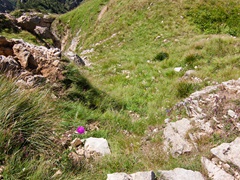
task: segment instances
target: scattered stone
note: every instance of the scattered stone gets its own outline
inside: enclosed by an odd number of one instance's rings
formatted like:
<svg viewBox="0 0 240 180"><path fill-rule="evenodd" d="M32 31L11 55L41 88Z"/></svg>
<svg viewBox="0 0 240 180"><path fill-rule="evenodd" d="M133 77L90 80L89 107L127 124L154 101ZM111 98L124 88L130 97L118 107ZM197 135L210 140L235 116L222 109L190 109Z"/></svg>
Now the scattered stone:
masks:
<svg viewBox="0 0 240 180"><path fill-rule="evenodd" d="M202 157L201 160L202 164L204 167L208 172L209 177L214 180L234 180L234 177L226 172L222 169L206 158L204 157Z"/></svg>
<svg viewBox="0 0 240 180"><path fill-rule="evenodd" d="M228 110L228 115L233 118L237 117L236 116L236 114L233 110L229 109L231 110Z"/></svg>
<svg viewBox="0 0 240 180"><path fill-rule="evenodd" d="M75 148L82 144L82 142L79 138L75 138L71 143L71 145L74 149Z"/></svg>
<svg viewBox="0 0 240 180"><path fill-rule="evenodd" d="M155 173L152 171L148 171L144 172L138 172L130 175L132 178L132 180L155 180Z"/></svg>
<svg viewBox="0 0 240 180"><path fill-rule="evenodd" d="M70 60L74 62L78 65L84 66L85 64L85 63L81 57L80 57L76 54L70 51L67 51L65 54L66 57L70 59Z"/></svg>
<svg viewBox="0 0 240 180"><path fill-rule="evenodd" d="M111 153L109 148L107 140L103 138L95 138L91 137L87 139L86 140L86 141L84 145L85 150L91 152L93 152L91 151L99 153L103 156L107 154L110 154Z"/></svg>
<svg viewBox="0 0 240 180"><path fill-rule="evenodd" d="M184 76L186 77L190 77L195 75L196 73L196 71L194 70L189 70L185 72Z"/></svg>
<svg viewBox="0 0 240 180"><path fill-rule="evenodd" d="M164 144L164 148L165 152L169 152L167 151L170 150L170 153L175 156L176 155L178 155L192 151L193 146L185 139L185 137L187 133L192 127L189 120L185 118L182 118L184 119L175 122L171 122L167 124L167 125L164 129L164 139L165 137Z"/></svg>
<svg viewBox="0 0 240 180"><path fill-rule="evenodd" d="M174 70L176 72L180 72L182 69L182 67L175 67Z"/></svg>
<svg viewBox="0 0 240 180"><path fill-rule="evenodd" d="M60 170L59 170L50 178L56 178L62 175L62 171Z"/></svg>
<svg viewBox="0 0 240 180"><path fill-rule="evenodd" d="M132 180L130 176L131 175L129 175L125 173L115 173L111 174L107 174L107 180Z"/></svg>
<svg viewBox="0 0 240 180"><path fill-rule="evenodd" d="M188 170L181 168L176 168L173 170L166 171L164 170L165 171L161 170L157 172L159 172L161 176L160 175L160 179L169 180L204 180L204 178L202 174L200 172L196 171Z"/></svg>
<svg viewBox="0 0 240 180"><path fill-rule="evenodd" d="M218 157L221 161L226 162L230 162L239 167L240 169L240 158L239 154L240 150L240 136L233 141L234 142L228 143L224 143L212 149L211 148L211 153Z"/></svg>

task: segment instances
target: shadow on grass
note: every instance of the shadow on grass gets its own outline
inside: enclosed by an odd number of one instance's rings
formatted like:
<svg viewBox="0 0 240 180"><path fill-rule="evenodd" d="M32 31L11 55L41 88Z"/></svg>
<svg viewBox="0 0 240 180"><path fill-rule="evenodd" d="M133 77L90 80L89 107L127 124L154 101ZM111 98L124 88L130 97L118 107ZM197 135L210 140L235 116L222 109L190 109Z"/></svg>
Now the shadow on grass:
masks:
<svg viewBox="0 0 240 180"><path fill-rule="evenodd" d="M72 101L78 101L82 103L86 106L91 109L100 109L101 111L105 111L108 109L120 110L125 108L125 104L111 97L104 92L92 86L90 82L84 77L81 74L77 68L73 65L69 65L67 66L66 66L64 74L65 78L62 82L64 85L64 87L67 99L71 100Z"/></svg>

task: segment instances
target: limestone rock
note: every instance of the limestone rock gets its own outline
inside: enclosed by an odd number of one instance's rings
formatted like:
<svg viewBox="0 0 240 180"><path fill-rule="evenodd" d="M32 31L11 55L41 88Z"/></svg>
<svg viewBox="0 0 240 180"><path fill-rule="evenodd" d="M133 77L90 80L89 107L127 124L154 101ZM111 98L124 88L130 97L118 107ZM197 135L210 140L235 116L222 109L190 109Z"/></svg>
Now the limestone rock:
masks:
<svg viewBox="0 0 240 180"><path fill-rule="evenodd" d="M164 171L163 170L159 171L157 171L161 174L161 178L159 179L168 180L204 180L204 178L202 174L200 172L196 171L188 170L181 168L175 168L174 170Z"/></svg>
<svg viewBox="0 0 240 180"><path fill-rule="evenodd" d="M233 141L234 142L228 143L224 143L212 149L211 148L211 153L212 153L216 156L221 160L225 162L230 162L239 167L240 169L240 158L239 154L240 150L240 136Z"/></svg>
<svg viewBox="0 0 240 180"><path fill-rule="evenodd" d="M233 118L237 115L236 114L233 110L228 110L228 115Z"/></svg>
<svg viewBox="0 0 240 180"><path fill-rule="evenodd" d="M180 72L182 69L182 67L175 67L174 70L176 72Z"/></svg>
<svg viewBox="0 0 240 180"><path fill-rule="evenodd" d="M184 76L187 77L193 76L197 73L196 72L195 70L189 70L185 72Z"/></svg>
<svg viewBox="0 0 240 180"><path fill-rule="evenodd" d="M138 173L131 174L132 180L155 180L155 173L152 171L148 171L144 172L136 172Z"/></svg>
<svg viewBox="0 0 240 180"><path fill-rule="evenodd" d="M5 37L1 36L0 37L0 55L3 55L7 57L8 56L13 56L13 50L12 48L14 44L13 42L6 39Z"/></svg>
<svg viewBox="0 0 240 180"><path fill-rule="evenodd" d="M226 172L222 169L206 158L204 157L202 157L201 160L202 164L208 172L209 177L214 180L234 180L234 177Z"/></svg>
<svg viewBox="0 0 240 180"><path fill-rule="evenodd" d="M192 146L185 138L187 131L189 131L192 127L189 120L185 118L182 118L184 119L175 122L171 122L167 124L167 125L164 129L164 139L165 137L164 144L164 150L167 152L169 148L171 153L173 155L177 155L192 151Z"/></svg>
<svg viewBox="0 0 240 180"><path fill-rule="evenodd" d="M131 174L130 175L125 173L118 173L108 174L107 176L107 180L155 180L155 173L152 171L148 171L144 172L139 172Z"/></svg>
<svg viewBox="0 0 240 180"><path fill-rule="evenodd" d="M23 44L15 44L13 47L14 54L15 54L19 61L22 67L26 69L26 68L35 69L38 67L38 64L31 53L30 52Z"/></svg>
<svg viewBox="0 0 240 180"><path fill-rule="evenodd" d="M82 142L79 138L75 138L71 143L71 146L75 148L76 147L82 144Z"/></svg>
<svg viewBox="0 0 240 180"><path fill-rule="evenodd" d="M56 178L62 175L62 171L60 170L59 170L50 178Z"/></svg>
<svg viewBox="0 0 240 180"><path fill-rule="evenodd" d="M11 56L6 57L4 56L0 55L0 72L9 73L7 74L11 73L9 74L15 74L19 72L20 68L20 64Z"/></svg>
<svg viewBox="0 0 240 180"><path fill-rule="evenodd" d="M95 152L99 153L104 156L104 155L109 154L111 153L109 148L107 140L103 138L95 138L91 137L87 139L86 140L86 141L84 145L85 150L91 152Z"/></svg>
<svg viewBox="0 0 240 180"><path fill-rule="evenodd" d="M50 31L50 29L46 27L36 26L34 30L34 32L40 36L45 39L51 39L53 35Z"/></svg>
<svg viewBox="0 0 240 180"><path fill-rule="evenodd" d="M112 174L107 174L107 180L132 180L132 178L130 177L131 176L125 173L114 173Z"/></svg>
<svg viewBox="0 0 240 180"><path fill-rule="evenodd" d="M85 63L81 57L80 57L76 54L70 51L67 51L65 54L66 57L70 59L70 60L74 62L78 65L80 65L84 66L85 64Z"/></svg>

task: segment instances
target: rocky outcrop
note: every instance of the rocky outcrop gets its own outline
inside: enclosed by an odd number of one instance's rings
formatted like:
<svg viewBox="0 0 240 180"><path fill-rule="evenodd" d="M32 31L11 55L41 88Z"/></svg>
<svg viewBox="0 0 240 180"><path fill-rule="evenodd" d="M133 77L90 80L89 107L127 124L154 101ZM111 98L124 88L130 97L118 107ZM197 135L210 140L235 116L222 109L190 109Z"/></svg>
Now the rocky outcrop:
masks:
<svg viewBox="0 0 240 180"><path fill-rule="evenodd" d="M49 49L45 47L41 46L36 46L25 42L21 40L8 40L4 37L0 37L0 71L7 74L8 76L17 77L18 79L17 84L21 84L25 86L30 86L30 87L34 86L39 83L48 81L53 83L59 80L63 79L61 63L60 64L61 58L61 51L56 48L51 48Z"/></svg>
<svg viewBox="0 0 240 180"><path fill-rule="evenodd" d="M211 161L208 159L204 157L202 157L201 160L202 163L206 170L207 170L208 174L209 177L214 180L234 180L234 177L226 172L226 171L222 169L215 164Z"/></svg>
<svg viewBox="0 0 240 180"><path fill-rule="evenodd" d="M173 109L168 111L183 110L187 113L187 117L180 119L177 117L173 117L169 118L164 129L164 148L167 153L168 149L173 156L177 155L190 152L195 149L196 150L202 147L198 147L196 142L202 138L212 135L216 130L223 136L227 136L228 134L233 132L238 133L240 130L240 123L237 121L240 116L239 106L234 102L239 100L240 94L240 79L228 81L217 85L207 87L200 91L195 92L181 102L175 105ZM175 122L171 122L171 118L178 120ZM230 127L231 132L227 131ZM194 132L190 130L194 128Z"/></svg>
<svg viewBox="0 0 240 180"><path fill-rule="evenodd" d="M192 127L189 120L185 118L183 118L183 119L176 122L172 122L168 123L166 128L165 128L163 133L164 133L165 140L164 143L164 148L165 152L169 152L173 155L186 153L191 151L193 148L192 144L189 143L185 138L187 133Z"/></svg>
<svg viewBox="0 0 240 180"><path fill-rule="evenodd" d="M211 153L215 155L217 157L222 161L226 163L230 163L235 165L236 166L240 169L240 154L239 156L240 148L240 136L233 141L234 142L228 143L224 143L219 146L215 147L216 148L211 149Z"/></svg>

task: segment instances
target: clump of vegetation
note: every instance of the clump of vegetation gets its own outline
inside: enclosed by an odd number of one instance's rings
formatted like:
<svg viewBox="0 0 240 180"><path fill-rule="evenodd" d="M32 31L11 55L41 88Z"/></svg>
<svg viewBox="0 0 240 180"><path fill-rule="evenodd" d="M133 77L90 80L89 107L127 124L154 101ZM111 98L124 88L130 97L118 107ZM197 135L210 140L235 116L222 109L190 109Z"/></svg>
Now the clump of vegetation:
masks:
<svg viewBox="0 0 240 180"><path fill-rule="evenodd" d="M179 82L176 86L177 92L176 96L179 98L184 98L188 96L192 93L200 89L201 88L200 84L188 82L183 81Z"/></svg>
<svg viewBox="0 0 240 180"><path fill-rule="evenodd" d="M154 58L155 61L162 61L169 58L169 54L165 52L161 52L157 54Z"/></svg>
<svg viewBox="0 0 240 180"><path fill-rule="evenodd" d="M192 68L194 67L194 63L198 60L202 58L202 56L196 53L191 53L187 55L184 59L184 63L188 65L191 69Z"/></svg>
<svg viewBox="0 0 240 180"><path fill-rule="evenodd" d="M49 152L49 148L54 149L54 145L53 140L51 137L53 133L54 122L51 121L53 108L52 110L51 105L48 101L47 103L43 94L32 93L30 94L24 91L20 90L3 78L1 76L0 81L0 125L1 123L0 132L0 153L2 158L4 154L5 155L10 155L20 150L23 151L25 156L30 156L40 152Z"/></svg>
<svg viewBox="0 0 240 180"><path fill-rule="evenodd" d="M200 1L200 3L196 3L188 12L187 14L200 30L206 33L216 34L217 33L227 33L234 36L239 36L240 34L240 15L239 17L240 9L240 5L238 1L226 1L222 0L218 1L213 0L209 1Z"/></svg>

